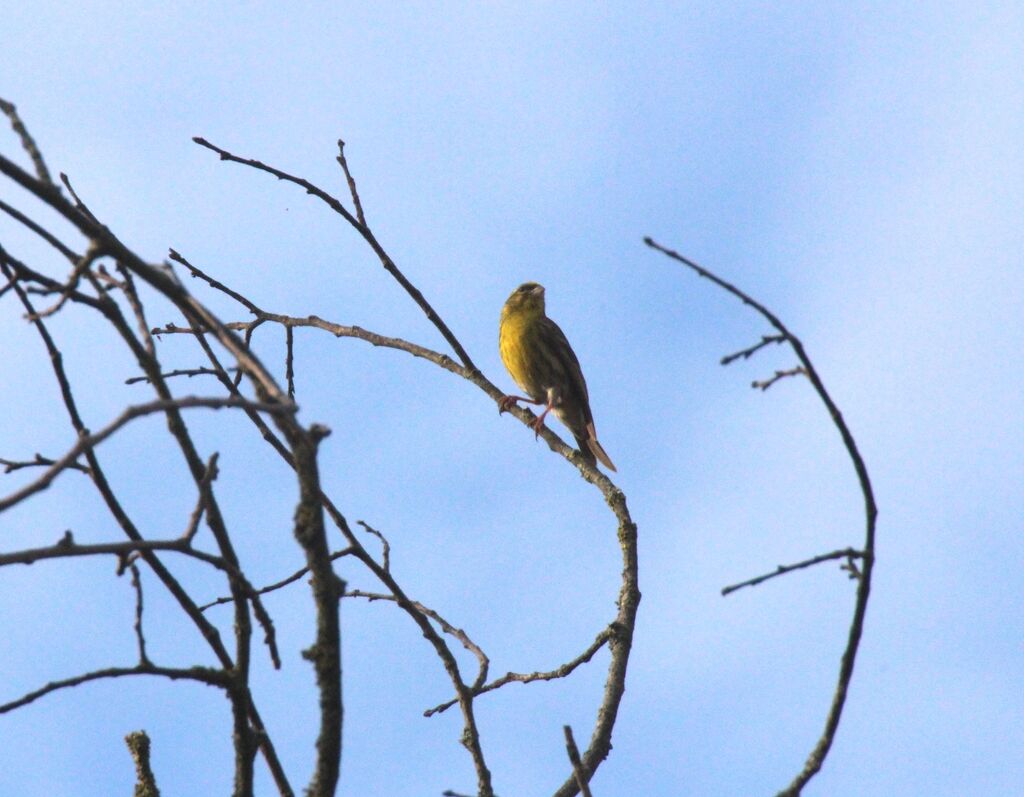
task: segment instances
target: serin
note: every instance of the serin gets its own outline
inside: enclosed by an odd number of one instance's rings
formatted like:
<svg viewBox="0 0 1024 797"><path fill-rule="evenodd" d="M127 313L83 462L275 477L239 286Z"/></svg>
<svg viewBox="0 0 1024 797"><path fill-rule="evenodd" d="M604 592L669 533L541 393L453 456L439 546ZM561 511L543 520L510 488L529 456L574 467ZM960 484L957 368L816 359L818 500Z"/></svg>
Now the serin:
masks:
<svg viewBox="0 0 1024 797"><path fill-rule="evenodd" d="M505 395L499 404L499 415L521 400L546 407L532 425L538 435L548 413L553 411L573 435L582 456L592 465L598 460L612 472L616 468L598 441L589 402L587 386L577 358L566 337L557 324L545 315L545 288L536 282L528 282L521 285L510 295L501 312L499 335L499 347L502 360L512 378L528 396Z"/></svg>

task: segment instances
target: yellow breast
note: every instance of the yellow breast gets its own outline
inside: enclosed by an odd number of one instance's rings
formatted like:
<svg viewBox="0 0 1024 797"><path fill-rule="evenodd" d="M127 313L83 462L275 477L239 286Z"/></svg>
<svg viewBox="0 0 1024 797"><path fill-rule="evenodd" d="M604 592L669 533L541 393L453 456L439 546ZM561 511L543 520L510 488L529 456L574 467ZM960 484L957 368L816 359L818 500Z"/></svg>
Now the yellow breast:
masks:
<svg viewBox="0 0 1024 797"><path fill-rule="evenodd" d="M526 320L520 316L513 315L502 318L499 333L499 349L501 358L507 370L517 384L523 389L528 391L526 375L528 369L526 357L525 334Z"/></svg>

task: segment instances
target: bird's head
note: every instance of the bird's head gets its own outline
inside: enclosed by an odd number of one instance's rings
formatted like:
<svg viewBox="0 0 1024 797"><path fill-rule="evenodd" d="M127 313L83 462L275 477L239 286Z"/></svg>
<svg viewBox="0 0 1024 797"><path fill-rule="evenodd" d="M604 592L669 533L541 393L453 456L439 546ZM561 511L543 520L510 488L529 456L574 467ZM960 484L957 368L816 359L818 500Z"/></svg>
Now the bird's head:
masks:
<svg viewBox="0 0 1024 797"><path fill-rule="evenodd" d="M514 315L535 316L543 316L545 312L545 290L543 286L534 282L526 282L521 285L510 295L505 304L502 312L503 316Z"/></svg>

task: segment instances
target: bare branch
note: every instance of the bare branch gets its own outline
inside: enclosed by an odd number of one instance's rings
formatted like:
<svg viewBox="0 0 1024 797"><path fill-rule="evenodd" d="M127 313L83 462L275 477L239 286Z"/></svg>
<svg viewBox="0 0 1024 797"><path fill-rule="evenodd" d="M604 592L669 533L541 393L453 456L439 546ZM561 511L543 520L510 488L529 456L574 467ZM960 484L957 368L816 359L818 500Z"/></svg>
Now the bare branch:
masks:
<svg viewBox="0 0 1024 797"><path fill-rule="evenodd" d="M54 460L44 457L37 452L34 459L30 461L13 461L0 458L0 465L4 465L4 473L10 473L23 468L46 466L52 466L56 464ZM77 462L71 462L65 466L69 469L77 470L87 475L90 474L89 468Z"/></svg>
<svg viewBox="0 0 1024 797"><path fill-rule="evenodd" d="M179 553L209 564L240 581L246 596L252 600L256 616L264 628L272 662L276 670L281 667L272 622L258 599L260 592L253 588L238 569L221 557L192 548L189 540L184 537L170 540L132 540L114 543L76 544L69 530L57 544L41 548L28 549L0 554L0 567L15 564L32 564L37 561L62 558L103 555L114 555L119 559L118 576L135 561L136 555L162 551ZM225 598L218 602L232 602L234 598Z"/></svg>
<svg viewBox="0 0 1024 797"><path fill-rule="evenodd" d="M279 179L295 184L322 201L354 227L374 251L383 266L395 279L421 309L450 345L464 367L473 371L477 370L468 353L419 290L407 279L381 245L367 226L348 211L339 200L306 180L289 174L256 160L239 157L214 145L200 137L193 137L194 142L217 153L222 160L238 163L271 174Z"/></svg>
<svg viewBox="0 0 1024 797"><path fill-rule="evenodd" d="M664 247L648 237L643 240L647 245L683 265L727 291L755 310L775 328L792 347L805 373L828 412L842 440L853 465L864 500L865 522L865 541L860 554L862 568L859 573L856 601L845 650L842 656L837 683L822 735L811 752L802 770L777 797L798 797L803 788L820 769L833 743L846 699L863 630L875 557L875 543L877 508L871 483L866 466L850 430L806 353L802 344L773 313L742 291L675 251Z"/></svg>
<svg viewBox="0 0 1024 797"><path fill-rule="evenodd" d="M51 546L0 553L0 567L16 564L30 565L38 561L62 558L111 555L123 560L136 552L149 553L162 551L179 553L206 563L226 572L231 569L222 558L190 547L184 539L158 540L130 540L110 543L76 544L69 530L59 542ZM126 562L119 570L118 575L128 566Z"/></svg>
<svg viewBox="0 0 1024 797"><path fill-rule="evenodd" d="M87 434L66 454L52 466L38 479L0 501L0 513L30 496L49 487L54 479L84 452L92 449L134 419L158 412L165 412L169 410L201 407L215 409L242 407L272 414L293 413L297 410L294 404L285 404L254 402L234 397L206 397L189 396L176 399L159 400L127 408L119 417L95 434Z"/></svg>
<svg viewBox="0 0 1024 797"><path fill-rule="evenodd" d="M105 240L120 262L130 263L133 269L172 300L189 319L217 330L218 338L235 357L264 397L280 402L284 397L256 358L238 343L208 311L181 291L180 286L165 274L148 266L116 239L109 231L70 205L57 189L36 182L14 164L0 156L0 170L54 208L90 237ZM145 560L194 624L227 672L237 667L222 642L218 630L207 621L183 587L153 552L143 550ZM281 797L293 797L293 791L244 679L234 679L229 693L236 721L244 708ZM99 311L110 321L132 351L164 400L170 400L170 394L160 376L158 364L139 344L127 326L116 305L104 294L98 299L76 294L74 299ZM46 346L69 418L80 438L86 438L89 434L78 410L60 354L42 319L33 322ZM84 451L93 481L109 510L130 540L142 543L142 537L111 488L94 450L90 447ZM169 425L187 457L197 483L203 473L202 464L191 445L177 409L168 410ZM12 272L49 286L58 284L17 262L0 248L0 269L10 280ZM232 589L243 590L245 586L228 541L219 534L220 523L211 526L231 561L224 563L232 573ZM248 623L244 608L239 601L236 607L239 651L247 654ZM237 759L242 764L251 760L248 750L249 732L247 727L236 740ZM14 281L14 289L30 317L34 316L34 309L25 291ZM244 674L246 670L242 660L238 671ZM279 415L274 417L291 419L291 415Z"/></svg>
<svg viewBox="0 0 1024 797"><path fill-rule="evenodd" d="M36 316L28 320L47 317L58 312L75 292L83 275L93 264L99 258L103 256L103 252L93 244L75 265L73 270L57 302L48 308L37 312Z"/></svg>
<svg viewBox="0 0 1024 797"><path fill-rule="evenodd" d="M286 326L286 359L285 363L287 390L289 399L294 400L295 389L294 380L293 353L293 326Z"/></svg>
<svg viewBox="0 0 1024 797"><path fill-rule="evenodd" d="M599 649L615 637L616 629L612 625L600 632L588 648L575 658L550 671L538 671L526 674L509 672L489 683L484 685L475 685L473 689L474 696L478 696L494 690L512 682L527 683L538 681L549 681L566 677L581 665L590 661ZM442 712L456 704L457 700L450 700L424 712L426 718Z"/></svg>
<svg viewBox="0 0 1024 797"><path fill-rule="evenodd" d="M720 361L721 366L728 365L738 359L749 359L751 356L762 348L773 343L778 344L785 342L786 338L781 335L764 335L760 342L749 347L729 355L724 356Z"/></svg>
<svg viewBox="0 0 1024 797"><path fill-rule="evenodd" d="M204 367L189 369L177 369L167 372L161 374L161 378L166 379L181 376L185 376L190 378L201 375L218 375L218 370ZM149 376L137 376L125 380L125 384L129 385L141 383L151 383ZM228 372L236 372L240 370L235 367L224 369ZM154 330L154 334L159 334L159 330ZM191 332L191 330L182 330L187 331Z"/></svg>
<svg viewBox="0 0 1024 797"><path fill-rule="evenodd" d="M864 552L850 548L846 548L817 556L791 565L778 565L775 571L723 588L720 593L725 596L742 588L756 586L766 581L793 571L806 568L824 562L839 559L846 559L850 561L864 558Z"/></svg>
<svg viewBox="0 0 1024 797"><path fill-rule="evenodd" d="M285 578L254 591L255 595L264 595L268 593L276 591L297 581L309 572L309 567L303 567ZM200 605L199 609L203 611L215 606L230 603L234 601L233 597L228 596L224 597L220 597L206 604ZM353 548L346 548L329 554L331 561L353 554Z"/></svg>
<svg viewBox="0 0 1024 797"><path fill-rule="evenodd" d="M219 455L216 451L208 461L206 467L206 472L199 486L199 496L195 507L190 517L188 525L181 538L190 545L198 530L199 524L210 498L210 486L217 477L219 472L217 464Z"/></svg>
<svg viewBox="0 0 1024 797"><path fill-rule="evenodd" d="M192 264L175 250L170 248L169 253L170 259L186 267L193 278L198 278L210 285L214 289L224 293L247 308L255 314L259 314L259 308L240 294L232 290L220 282L214 279Z"/></svg>
<svg viewBox="0 0 1024 797"><path fill-rule="evenodd" d="M253 303L228 287L222 286L227 295L238 295L240 303L258 316L253 322L230 322L221 325L226 329L246 332L246 346L254 329L263 322L277 323L287 327L312 327L322 329L340 337L351 337L363 340L377 346L396 349L426 360L471 382L499 404L506 395L478 371L466 368L452 360L449 356L399 338L385 336L359 327L332 323L313 315L305 317L295 317L261 310ZM588 464L577 452L548 427L544 425L539 432L551 450L563 456L584 472ZM206 330L169 324L152 330L153 335L170 334L194 335L199 339ZM513 407L506 410L533 431L536 416L524 408ZM604 492L612 485L610 481L598 482L585 476ZM259 422L250 412L250 418L259 426ZM267 439L267 433L265 425L261 430ZM194 265L186 264L188 268L198 270ZM278 450L287 461L291 458ZM592 472L606 478L592 467ZM208 348L204 348L209 356L214 359ZM198 272L208 281L212 278Z"/></svg>
<svg viewBox="0 0 1024 797"><path fill-rule="evenodd" d="M311 578L310 586L316 610L316 641L302 655L313 664L320 698L321 720L316 743L317 755L315 770L308 789L308 794L328 797L334 793L339 775L342 744L343 707L341 691L340 625L338 601L345 588L334 572L326 538L316 457L317 445L327 431L313 426L308 433L281 425L293 453L300 495L295 514L294 535L304 551Z"/></svg>
<svg viewBox="0 0 1024 797"><path fill-rule="evenodd" d="M226 689L229 684L229 678L223 671L199 666L184 669L163 667L150 664L141 664L131 667L111 667L93 671L74 677L50 682L38 689L28 693L17 699L0 705L0 714L4 714L29 704L44 696L59 690L73 687L86 683L98 680L140 675L152 675L164 677L173 680L191 680Z"/></svg>
<svg viewBox="0 0 1024 797"><path fill-rule="evenodd" d="M150 740L145 731L138 731L127 734L125 741L135 765L137 780L133 797L159 797L160 793L150 764Z"/></svg>
<svg viewBox="0 0 1024 797"><path fill-rule="evenodd" d="M348 185L358 221L365 227L366 221L355 181L348 166L344 153L345 141L338 139L338 146L339 154L336 159L342 168Z"/></svg>
<svg viewBox="0 0 1024 797"><path fill-rule="evenodd" d="M380 347L391 348L406 352L416 357L425 359L455 374L476 382L470 372L446 355L400 338L388 337L359 327L332 323L314 315L303 317L293 317L269 312L257 311L259 318L252 322L227 322L225 328L238 331L247 331L266 321L282 324L286 327L312 327L322 329L338 337L347 337L359 339ZM164 326L152 330L154 335L169 334L195 334L194 330L169 323ZM494 388L499 397L504 394Z"/></svg>
<svg viewBox="0 0 1024 797"><path fill-rule="evenodd" d="M346 520L327 495L321 493L320 500L325 510L349 543L352 555L365 565L388 590L397 604L413 621L435 650L455 690L463 718L463 730L461 742L470 754L476 771L479 797L494 797L490 773L485 760L475 717L472 691L462 678L457 660L443 638L436 632L430 620L408 597L389 572L384 569L365 549L352 531Z"/></svg>
<svg viewBox="0 0 1024 797"><path fill-rule="evenodd" d="M36 235L52 246L73 264L80 260L81 256L76 253L64 244L52 234L20 211L0 200L0 210L12 217Z"/></svg>
<svg viewBox="0 0 1024 797"><path fill-rule="evenodd" d="M806 371L801 365L787 370L776 370L772 377L766 380L756 380L751 383L751 387L765 391L781 379L799 375L805 375Z"/></svg>
<svg viewBox="0 0 1024 797"><path fill-rule="evenodd" d="M453 626L448 622L437 612L418 601L410 601L411 606L424 615L435 621L443 632L458 640L465 648L476 656L479 663L478 675L471 688L474 696L483 691L481 687L486 678L489 666L489 659L484 652L468 635L464 630ZM395 602L399 600L393 595L366 592L359 590L348 590L341 596L346 598L351 597L365 598L371 602L378 600ZM446 708L458 703L456 698L446 705ZM425 711L425 716L431 716L436 710Z"/></svg>
<svg viewBox="0 0 1024 797"><path fill-rule="evenodd" d="M61 172L59 175L61 181L72 197L73 198L75 207L91 221L96 224L99 224L98 220L91 211L80 198L71 184L67 174ZM95 238L92 243L96 243Z"/></svg>
<svg viewBox="0 0 1024 797"><path fill-rule="evenodd" d="M25 282L26 302L28 293L47 295L59 293L67 288L66 284L61 283L33 270L13 256L0 245L0 263L11 287L15 287L15 283L19 281ZM70 296L72 300L88 307L99 310L101 306L100 300L96 298L77 291L71 291ZM25 318L31 321L35 321L35 307L25 313ZM0 167L4 164L0 155ZM27 306L31 306L30 301Z"/></svg>
<svg viewBox="0 0 1024 797"><path fill-rule="evenodd" d="M382 547L382 562L383 568L386 572L390 572L390 544L384 535L361 520L357 520L357 524L363 527L365 531L376 537L380 540Z"/></svg>
<svg viewBox="0 0 1024 797"><path fill-rule="evenodd" d="M0 97L0 112L4 113L8 118L14 131L20 138L22 147L31 159L35 168L37 178L43 183L53 186L53 181L42 155L34 139L30 134L21 119L14 104Z"/></svg>
<svg viewBox="0 0 1024 797"><path fill-rule="evenodd" d="M154 327L150 330L151 334L158 337L165 334L175 334L192 336L209 334L212 331L205 329L194 329L182 326L170 322L161 327ZM235 331L248 331L254 327L259 325L262 321L246 322L242 322L227 322L223 324L223 328Z"/></svg>
<svg viewBox="0 0 1024 797"><path fill-rule="evenodd" d="M565 725L563 728L567 753L572 766L575 778L582 797L591 797L587 775L583 768L578 749L575 741L573 737L571 726Z"/></svg>
<svg viewBox="0 0 1024 797"><path fill-rule="evenodd" d="M143 612L143 595L139 569L134 565L130 565L131 577L131 582L135 592L136 598L136 602L135 619L133 625L138 647L140 665L152 665L146 652L146 644L142 626Z"/></svg>

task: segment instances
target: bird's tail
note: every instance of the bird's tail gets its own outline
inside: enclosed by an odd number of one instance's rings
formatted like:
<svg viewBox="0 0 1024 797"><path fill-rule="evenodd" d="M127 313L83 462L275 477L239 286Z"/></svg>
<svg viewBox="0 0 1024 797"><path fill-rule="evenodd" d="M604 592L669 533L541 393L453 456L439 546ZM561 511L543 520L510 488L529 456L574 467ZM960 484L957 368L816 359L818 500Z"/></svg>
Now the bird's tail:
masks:
<svg viewBox="0 0 1024 797"><path fill-rule="evenodd" d="M588 424L586 431L583 435L574 434L579 450L584 457L591 465L595 465L595 458L610 471L617 472L617 469L597 439L593 424Z"/></svg>

